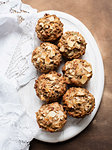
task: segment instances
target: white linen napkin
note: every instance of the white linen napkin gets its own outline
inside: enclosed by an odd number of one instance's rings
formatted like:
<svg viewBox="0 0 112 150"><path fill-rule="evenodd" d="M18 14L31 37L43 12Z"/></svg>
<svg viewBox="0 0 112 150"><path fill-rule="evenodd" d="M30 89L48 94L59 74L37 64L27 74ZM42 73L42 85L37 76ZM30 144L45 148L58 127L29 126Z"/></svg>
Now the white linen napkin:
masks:
<svg viewBox="0 0 112 150"><path fill-rule="evenodd" d="M35 136L37 132L37 124L35 120L28 116L19 99L19 97L17 91L20 87L26 84L33 78L37 75L31 63L31 54L33 50L35 47L35 27L37 20L37 10L33 9L29 6L24 4L19 0L0 0L0 150L28 150L29 148L29 143Z"/></svg>
<svg viewBox="0 0 112 150"><path fill-rule="evenodd" d="M15 85L16 83L17 88L19 88L27 83L33 78L36 76L36 73L31 62L31 58L29 59L33 50L35 47L35 36L36 38L35 28L37 21L37 10L31 8L31 7L24 4L19 0L5 0L6 2L0 4L0 65L0 72L2 72L2 74L6 75L8 79L12 79L15 80Z"/></svg>
<svg viewBox="0 0 112 150"><path fill-rule="evenodd" d="M25 110L21 104L17 91L14 84L9 80L7 78L0 74L0 150L28 150L29 146L29 142L35 137L37 129L37 125L36 121L28 116L28 114L26 114Z"/></svg>

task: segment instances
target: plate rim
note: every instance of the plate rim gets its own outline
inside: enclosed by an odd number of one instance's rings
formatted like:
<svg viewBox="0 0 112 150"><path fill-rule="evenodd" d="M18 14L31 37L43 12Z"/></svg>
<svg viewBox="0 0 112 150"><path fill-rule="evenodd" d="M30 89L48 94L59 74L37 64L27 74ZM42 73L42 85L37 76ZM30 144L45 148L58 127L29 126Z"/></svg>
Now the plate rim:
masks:
<svg viewBox="0 0 112 150"><path fill-rule="evenodd" d="M58 141L51 140L51 141L48 139L43 140L42 138L38 139L38 138L35 137L35 139L37 139L37 140L49 143L56 143L65 141L70 139L76 136L84 130L91 122L93 120L99 109L100 104L102 100L104 88L104 78L105 80L104 75L104 69L103 60L101 55L100 50L94 37L87 27L78 19L75 17L67 13L61 11L53 10L44 10L46 11L42 11L38 12L38 15L44 15L45 13L49 13L58 15L63 16L63 15L67 17L64 18L68 18L68 20L72 21L70 22L76 21L78 22L80 26L81 26L85 29L89 36L94 42L94 46L98 55L95 55L99 58L97 59L99 63L101 68L100 67L100 71L102 74L101 78L102 80L102 86L100 90L101 91L99 97L100 101L99 101L97 109L94 114L91 118L89 122L90 123L88 123L82 128L81 129L77 134L73 135L69 136L71 135L69 135L65 138L61 140L56 140Z"/></svg>

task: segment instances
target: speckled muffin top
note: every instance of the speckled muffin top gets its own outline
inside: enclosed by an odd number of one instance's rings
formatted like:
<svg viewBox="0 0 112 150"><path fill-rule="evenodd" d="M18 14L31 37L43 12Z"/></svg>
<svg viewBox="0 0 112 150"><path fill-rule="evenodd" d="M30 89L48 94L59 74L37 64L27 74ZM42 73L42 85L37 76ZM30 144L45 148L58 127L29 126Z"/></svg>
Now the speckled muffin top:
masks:
<svg viewBox="0 0 112 150"><path fill-rule="evenodd" d="M87 60L78 59L74 59L74 60L66 62L62 69L63 73L65 79L67 84L73 84L77 86L82 86L87 83L87 82L92 76L92 68L91 64L86 61Z"/></svg>
<svg viewBox="0 0 112 150"><path fill-rule="evenodd" d="M51 72L47 74L43 74L35 81L35 85L34 87L36 91L37 97L38 95L40 99L44 101L49 102L49 101L52 102L57 100L65 93L66 89L66 84L64 79L62 75L54 71L51 71Z"/></svg>
<svg viewBox="0 0 112 150"><path fill-rule="evenodd" d="M63 33L63 25L59 18L55 15L53 15L45 14L44 17L39 19L37 24L36 26L36 30L38 38L43 41L54 41L58 39Z"/></svg>
<svg viewBox="0 0 112 150"><path fill-rule="evenodd" d="M41 43L40 47L38 47L33 51L32 56L32 62L37 69L44 73L46 73L55 69L60 65L61 59L62 61L61 55L59 51L57 46L53 44L46 42L42 43Z"/></svg>
<svg viewBox="0 0 112 150"><path fill-rule="evenodd" d="M54 103L48 104L46 104L42 105L38 112L36 114L37 121L39 125L39 127L47 131L54 132L59 130L65 125L67 118L66 111L64 111L63 106L57 102Z"/></svg>
<svg viewBox="0 0 112 150"><path fill-rule="evenodd" d="M94 96L90 93L89 92L87 89L81 88L77 88L73 87L68 90L67 91L63 97L63 100L64 106L68 113L70 115L77 118L84 117L86 115L90 114L93 110L95 106L95 100Z"/></svg>
<svg viewBox="0 0 112 150"><path fill-rule="evenodd" d="M81 56L85 54L86 44L84 37L78 32L70 31L66 32L64 33L66 34L63 34L59 41L58 46L60 49L59 49L62 54L65 58L70 60L75 58L79 58Z"/></svg>

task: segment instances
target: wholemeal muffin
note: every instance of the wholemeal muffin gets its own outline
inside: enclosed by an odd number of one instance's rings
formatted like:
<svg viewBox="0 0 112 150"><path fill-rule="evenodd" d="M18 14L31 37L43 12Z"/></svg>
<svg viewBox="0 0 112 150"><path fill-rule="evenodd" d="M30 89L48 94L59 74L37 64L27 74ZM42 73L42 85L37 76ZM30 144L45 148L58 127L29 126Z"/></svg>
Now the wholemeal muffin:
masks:
<svg viewBox="0 0 112 150"><path fill-rule="evenodd" d="M63 34L59 41L58 46L60 51L64 57L68 60L75 59L73 58L78 58L83 55L85 54L86 44L84 37L78 32L70 31L66 32L64 33L66 34Z"/></svg>
<svg viewBox="0 0 112 150"><path fill-rule="evenodd" d="M65 79L67 84L72 84L78 86L82 86L87 83L92 76L92 68L91 64L86 61L87 60L78 59L74 59L71 61L67 61L63 67L62 69L63 73Z"/></svg>
<svg viewBox="0 0 112 150"><path fill-rule="evenodd" d="M47 74L43 74L35 81L35 85L34 87L36 91L37 96L43 101L50 102L56 101L57 100L65 93L66 89L66 84L64 79L62 75L54 71L51 71L51 72Z"/></svg>
<svg viewBox="0 0 112 150"><path fill-rule="evenodd" d="M42 72L42 73L46 73L55 69L60 65L61 59L62 61L61 55L59 51L57 46L53 44L46 42L42 43L41 43L40 47L38 47L33 51L32 56L32 63L34 64L35 68L36 68Z"/></svg>
<svg viewBox="0 0 112 150"><path fill-rule="evenodd" d="M55 103L47 104L42 105L38 112L37 111L36 116L39 127L47 131L54 132L58 131L58 130L62 129L62 128L65 124L67 119L67 115L65 110L64 112L63 106L57 102L53 102Z"/></svg>
<svg viewBox="0 0 112 150"><path fill-rule="evenodd" d="M94 96L90 93L89 92L87 89L81 88L77 88L73 87L68 90L67 91L63 97L63 101L64 107L67 111L69 115L76 118L80 118L85 116L91 113L93 110L95 106L95 100Z"/></svg>
<svg viewBox="0 0 112 150"><path fill-rule="evenodd" d="M45 14L44 17L39 19L37 24L36 26L36 30L38 38L43 41L56 41L63 33L63 25L59 18L55 15L53 15Z"/></svg>

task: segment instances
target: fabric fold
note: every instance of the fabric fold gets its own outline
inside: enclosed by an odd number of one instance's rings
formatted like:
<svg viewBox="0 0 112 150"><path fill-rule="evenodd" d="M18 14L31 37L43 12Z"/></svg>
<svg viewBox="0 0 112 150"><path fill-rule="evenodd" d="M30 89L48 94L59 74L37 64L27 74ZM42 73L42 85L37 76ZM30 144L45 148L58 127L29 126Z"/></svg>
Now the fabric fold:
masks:
<svg viewBox="0 0 112 150"><path fill-rule="evenodd" d="M31 54L33 50L35 47L34 41L35 31L35 27L37 20L37 10L32 8L31 7L27 5L22 3L21 0L0 0L0 150L28 150L30 141L34 138L37 133L37 125L36 120L27 114L25 109L22 104L17 90L22 86L23 86L36 76L36 72L33 68L33 66L31 63Z"/></svg>

